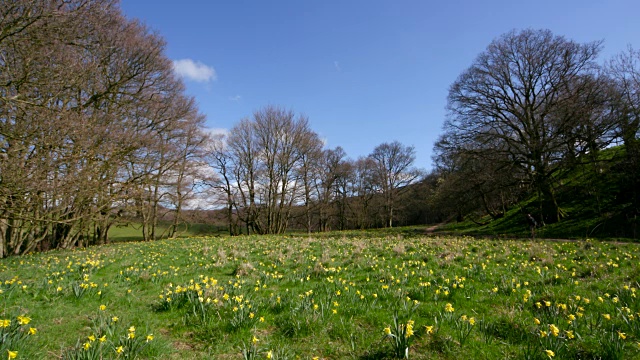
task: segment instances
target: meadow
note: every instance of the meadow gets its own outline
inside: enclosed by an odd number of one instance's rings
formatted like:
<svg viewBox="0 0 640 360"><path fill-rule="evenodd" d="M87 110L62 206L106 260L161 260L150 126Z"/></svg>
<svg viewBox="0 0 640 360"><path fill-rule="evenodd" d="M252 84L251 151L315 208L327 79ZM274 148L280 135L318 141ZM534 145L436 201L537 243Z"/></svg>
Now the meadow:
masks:
<svg viewBox="0 0 640 360"><path fill-rule="evenodd" d="M638 244L612 243L588 240L568 242L536 240L482 240L463 237L409 236L351 232L329 236L279 236L197 237L149 242L120 243L70 251L54 251L0 260L0 359L335 359L640 359L640 317Z"/></svg>

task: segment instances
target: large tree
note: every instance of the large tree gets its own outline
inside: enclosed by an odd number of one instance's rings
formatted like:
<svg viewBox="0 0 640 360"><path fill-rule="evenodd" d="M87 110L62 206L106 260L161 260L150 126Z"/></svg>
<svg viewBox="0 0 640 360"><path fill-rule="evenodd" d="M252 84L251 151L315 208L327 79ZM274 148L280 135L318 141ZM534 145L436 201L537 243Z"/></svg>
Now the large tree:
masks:
<svg viewBox="0 0 640 360"><path fill-rule="evenodd" d="M492 42L459 77L450 88L448 98L448 117L445 123L444 143L451 152L471 152L475 157L487 154L486 162L504 159L524 173L539 195L541 216L547 221L557 221L562 215L556 199L553 181L554 174L559 171L569 149L575 149L567 144L573 138L566 136L566 130L585 119L582 113L566 109L590 108L589 97L582 95L593 86L593 81L583 81L592 78L597 66L595 61L601 46L600 42L581 44L553 34L548 30L513 31L503 35Z"/></svg>

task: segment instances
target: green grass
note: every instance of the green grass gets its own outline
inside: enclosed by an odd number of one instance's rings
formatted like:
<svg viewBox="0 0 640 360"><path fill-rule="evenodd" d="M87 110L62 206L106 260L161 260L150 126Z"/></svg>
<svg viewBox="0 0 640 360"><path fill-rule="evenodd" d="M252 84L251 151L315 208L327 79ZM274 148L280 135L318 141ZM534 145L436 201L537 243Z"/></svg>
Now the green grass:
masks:
<svg viewBox="0 0 640 360"><path fill-rule="evenodd" d="M481 240L463 237L424 237L418 227L379 232L352 232L315 236L196 237L150 242L119 243L72 251L55 251L0 260L0 320L11 320L15 342L0 344L0 356L8 356L7 350L18 351L18 359L87 358L95 350L96 358L118 358L117 347L125 345L121 359L133 341L142 347L137 358L168 359L236 359L249 358L298 359L383 359L405 354L406 343L410 359L549 359L545 350L552 350L558 359L640 359L640 319L638 245L588 241L570 242ZM29 324L18 324L18 315L30 318ZM134 339L128 339L131 325L135 327ZM30 327L37 329L36 335L27 335Z"/></svg>
<svg viewBox="0 0 640 360"><path fill-rule="evenodd" d="M141 224L134 222L126 223L112 226L109 230L109 238L111 242L118 242L139 241L143 239ZM212 236L227 235L228 233L227 227L209 224L185 224L180 226L176 237ZM161 223L156 230L156 234L159 236L164 233L170 226L166 223Z"/></svg>

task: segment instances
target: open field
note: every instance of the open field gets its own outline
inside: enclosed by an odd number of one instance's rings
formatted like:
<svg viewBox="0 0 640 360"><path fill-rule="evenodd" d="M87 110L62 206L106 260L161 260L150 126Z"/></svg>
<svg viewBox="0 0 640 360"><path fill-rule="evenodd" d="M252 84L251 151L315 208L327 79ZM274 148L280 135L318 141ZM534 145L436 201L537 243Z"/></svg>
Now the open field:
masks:
<svg viewBox="0 0 640 360"><path fill-rule="evenodd" d="M456 237L427 237L377 236L373 233L352 232L331 237L283 236L198 238L115 244L73 251L55 251L0 260L0 333L2 337L0 356L21 359L78 359L127 358L192 359L380 359L407 356L411 359L640 359L639 245L595 242L495 241Z"/></svg>

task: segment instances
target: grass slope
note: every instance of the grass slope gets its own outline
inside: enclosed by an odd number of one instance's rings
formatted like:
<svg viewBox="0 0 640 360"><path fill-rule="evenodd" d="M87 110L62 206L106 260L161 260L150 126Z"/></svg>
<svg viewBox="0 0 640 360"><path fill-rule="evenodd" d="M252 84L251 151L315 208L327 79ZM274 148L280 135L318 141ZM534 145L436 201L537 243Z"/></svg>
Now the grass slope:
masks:
<svg viewBox="0 0 640 360"><path fill-rule="evenodd" d="M616 161L624 155L621 146L602 151L600 158L602 162L596 165L590 164L578 167L562 174L556 180L557 186L557 200L564 215L562 221L552 224L547 224L537 229L537 236L547 238L584 239L588 238L632 240L637 240L639 220L627 215L630 203L625 202L622 177ZM473 235L488 235L502 237L530 237L529 226L524 214L537 212L537 198L532 196L510 208L502 218L493 221L487 216L481 220L488 224L480 225L468 220L457 223L450 223L440 227L437 231Z"/></svg>
<svg viewBox="0 0 640 360"><path fill-rule="evenodd" d="M640 359L640 318L638 245L593 242L497 241L457 237L430 237L355 231L321 237L285 236L192 238L113 244L72 251L55 251L0 260L0 356L8 356L16 350L18 359L93 359L106 358L193 359L243 359L293 359L381 359L402 357L407 351L411 359L549 359L552 355L564 359Z"/></svg>

